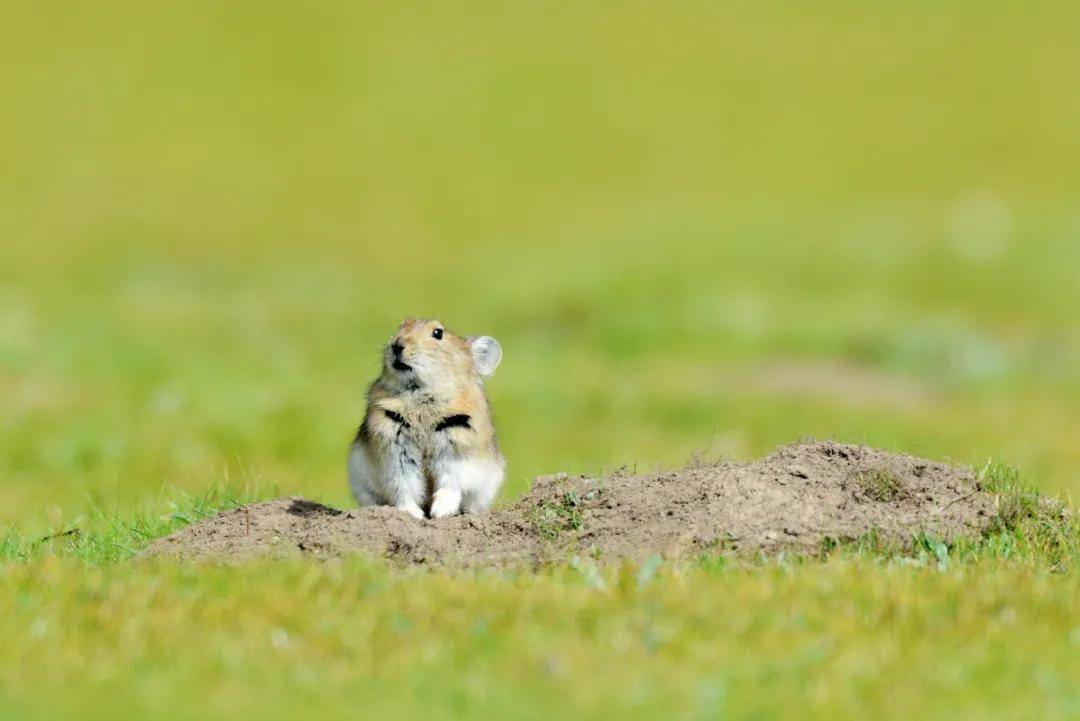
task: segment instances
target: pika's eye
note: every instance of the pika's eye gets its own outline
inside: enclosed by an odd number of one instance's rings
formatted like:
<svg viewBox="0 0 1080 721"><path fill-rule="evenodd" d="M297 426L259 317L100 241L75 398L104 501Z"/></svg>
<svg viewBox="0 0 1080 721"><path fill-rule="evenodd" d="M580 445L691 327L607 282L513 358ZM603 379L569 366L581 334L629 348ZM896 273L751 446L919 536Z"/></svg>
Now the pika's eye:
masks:
<svg viewBox="0 0 1080 721"><path fill-rule="evenodd" d="M443 328L435 328L432 332L432 336L437 340L441 340L443 337Z"/></svg>

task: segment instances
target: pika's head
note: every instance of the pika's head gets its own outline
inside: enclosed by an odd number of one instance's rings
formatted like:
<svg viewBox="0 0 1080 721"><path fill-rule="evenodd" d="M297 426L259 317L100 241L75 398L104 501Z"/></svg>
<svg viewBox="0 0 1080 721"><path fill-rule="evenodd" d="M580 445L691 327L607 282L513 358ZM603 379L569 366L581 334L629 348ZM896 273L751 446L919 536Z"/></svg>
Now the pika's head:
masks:
<svg viewBox="0 0 1080 721"><path fill-rule="evenodd" d="M414 381L424 385L439 385L469 380L477 376L486 377L492 374L501 361L502 351L498 341L488 336L462 337L451 333L440 321L407 318L402 323L386 347L384 354L385 373L393 375L405 382Z"/></svg>

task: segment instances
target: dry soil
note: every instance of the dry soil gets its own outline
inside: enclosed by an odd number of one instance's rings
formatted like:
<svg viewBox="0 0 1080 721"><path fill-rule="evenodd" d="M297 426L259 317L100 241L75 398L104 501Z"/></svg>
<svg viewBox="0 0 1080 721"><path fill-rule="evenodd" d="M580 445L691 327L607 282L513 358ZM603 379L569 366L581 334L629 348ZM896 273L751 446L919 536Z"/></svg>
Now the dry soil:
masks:
<svg viewBox="0 0 1080 721"><path fill-rule="evenodd" d="M991 522L995 503L966 468L868 448L826 441L789 444L757 462L695 465L681 470L646 474L623 472L600 478L561 474L537 478L529 492L504 508L482 515L420 520L387 507L338 510L296 496L256 503L218 514L154 542L144 554L195 560L236 561L258 556L307 554L329 556L359 552L407 564L462 566L533 565L580 555L607 561L640 561L654 554L675 560L707 552L775 553L783 549L809 554L837 542L875 535L882 545L909 544L914 534L925 533L942 540L978 537Z"/></svg>

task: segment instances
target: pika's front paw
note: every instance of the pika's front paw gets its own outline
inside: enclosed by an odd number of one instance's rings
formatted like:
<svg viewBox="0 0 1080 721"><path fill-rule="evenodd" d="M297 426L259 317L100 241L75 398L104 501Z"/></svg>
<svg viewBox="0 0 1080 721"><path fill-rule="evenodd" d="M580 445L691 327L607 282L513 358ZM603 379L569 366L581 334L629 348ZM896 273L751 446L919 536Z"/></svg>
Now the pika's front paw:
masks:
<svg viewBox="0 0 1080 721"><path fill-rule="evenodd" d="M418 519L422 519L425 517L421 508L414 502L404 502L400 503L395 506L397 509L405 512Z"/></svg>
<svg viewBox="0 0 1080 721"><path fill-rule="evenodd" d="M462 499L462 494L460 490L448 488L443 488L436 491L433 496L433 500L430 514L432 519L454 515L460 512Z"/></svg>

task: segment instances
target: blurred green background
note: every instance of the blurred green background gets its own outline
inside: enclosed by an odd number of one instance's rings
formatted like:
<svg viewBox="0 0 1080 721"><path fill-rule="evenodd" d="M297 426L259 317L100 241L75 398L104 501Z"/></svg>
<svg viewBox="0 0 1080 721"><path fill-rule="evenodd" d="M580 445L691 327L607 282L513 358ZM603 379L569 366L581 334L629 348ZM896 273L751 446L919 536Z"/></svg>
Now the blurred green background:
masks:
<svg viewBox="0 0 1080 721"><path fill-rule="evenodd" d="M343 461L383 344L403 315L435 316L460 333L492 333L504 344L505 361L489 386L509 470L508 498L540 472L680 464L696 452L748 458L802 436L833 437L967 463L1006 457L1053 491L1080 492L1080 191L1079 5L1071 3L473 3L43 3L6 6L0 30L0 521L32 528L71 522L93 502L120 510L155 502L164 486L197 492L216 482L264 484L338 504L349 503Z"/></svg>

